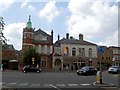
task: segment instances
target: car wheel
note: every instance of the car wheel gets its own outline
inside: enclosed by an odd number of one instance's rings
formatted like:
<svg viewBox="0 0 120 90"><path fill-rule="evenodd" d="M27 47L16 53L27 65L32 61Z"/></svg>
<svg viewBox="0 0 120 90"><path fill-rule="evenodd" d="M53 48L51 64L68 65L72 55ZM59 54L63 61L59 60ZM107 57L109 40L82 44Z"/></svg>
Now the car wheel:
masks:
<svg viewBox="0 0 120 90"><path fill-rule="evenodd" d="M77 71L77 75L80 75L79 71L78 73Z"/></svg>
<svg viewBox="0 0 120 90"><path fill-rule="evenodd" d="M37 72L40 73L39 69Z"/></svg>
<svg viewBox="0 0 120 90"><path fill-rule="evenodd" d="M27 73L27 71L25 70L22 72Z"/></svg>

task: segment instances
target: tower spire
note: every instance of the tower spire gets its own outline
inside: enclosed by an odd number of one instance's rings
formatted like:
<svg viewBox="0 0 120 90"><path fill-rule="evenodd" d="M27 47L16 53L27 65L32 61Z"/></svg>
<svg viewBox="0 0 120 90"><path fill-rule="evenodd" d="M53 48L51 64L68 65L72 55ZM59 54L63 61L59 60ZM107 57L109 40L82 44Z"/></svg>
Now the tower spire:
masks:
<svg viewBox="0 0 120 90"><path fill-rule="evenodd" d="M31 15L29 15L29 22L31 22Z"/></svg>
<svg viewBox="0 0 120 90"><path fill-rule="evenodd" d="M27 28L32 28L31 16L32 15L29 15L29 19L27 23L27 27L26 25Z"/></svg>

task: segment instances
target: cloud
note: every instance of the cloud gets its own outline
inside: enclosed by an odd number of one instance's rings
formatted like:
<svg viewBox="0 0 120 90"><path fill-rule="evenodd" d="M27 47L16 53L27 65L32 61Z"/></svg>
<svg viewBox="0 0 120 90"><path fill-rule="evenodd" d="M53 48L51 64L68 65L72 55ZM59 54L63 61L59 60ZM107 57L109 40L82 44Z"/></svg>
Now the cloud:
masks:
<svg viewBox="0 0 120 90"><path fill-rule="evenodd" d="M117 43L116 38L118 38L119 37L114 35L118 29L118 8L115 4L114 6L114 2L112 2L113 5L111 7L111 3L108 2L110 0L104 1L106 0L90 0L92 1L86 0L79 0L75 2L73 1L75 0L70 0L69 4L68 5L68 10L70 11L71 15L69 17L67 22L66 22L68 30L69 33L75 36L77 35L78 37L78 33L83 33L86 39L94 41L98 39L97 43L102 42L103 42L107 45L116 45ZM114 38L116 42L113 42L109 40L113 40ZM112 39L110 39L112 35L113 36L115 37ZM109 42L107 41L108 39L109 41Z"/></svg>
<svg viewBox="0 0 120 90"><path fill-rule="evenodd" d="M30 0L26 0L21 4L21 8L23 8L28 5L28 1Z"/></svg>
<svg viewBox="0 0 120 90"><path fill-rule="evenodd" d="M52 22L52 20L60 14L60 12L55 5L55 1L49 1L42 10L39 11L39 16L40 18L44 18L48 20L48 22Z"/></svg>
<svg viewBox="0 0 120 90"><path fill-rule="evenodd" d="M25 0L21 5L21 8L26 8L31 11L35 11L36 9L36 8L28 3L29 2L31 2L29 0Z"/></svg>
<svg viewBox="0 0 120 90"><path fill-rule="evenodd" d="M118 41L119 43L118 38L118 31L116 30L113 34L112 36L107 36L104 41L102 41L96 44L100 45L111 46L111 45L114 46L118 46Z"/></svg>
<svg viewBox="0 0 120 90"><path fill-rule="evenodd" d="M0 13L1 13L12 5L15 1L13 0L0 0Z"/></svg>
<svg viewBox="0 0 120 90"><path fill-rule="evenodd" d="M23 28L27 25L24 23L11 23L13 24L8 24L5 28L4 32L3 30L4 35L6 38L7 40L8 38L8 42L6 43L10 44L13 44L15 48L16 49L17 49L21 50L22 48L22 36Z"/></svg>

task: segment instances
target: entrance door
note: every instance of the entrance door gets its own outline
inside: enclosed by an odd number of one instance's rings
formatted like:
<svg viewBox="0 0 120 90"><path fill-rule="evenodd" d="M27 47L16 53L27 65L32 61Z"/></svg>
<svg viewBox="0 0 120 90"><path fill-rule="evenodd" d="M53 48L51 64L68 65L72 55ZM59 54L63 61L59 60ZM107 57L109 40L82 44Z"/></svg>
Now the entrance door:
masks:
<svg viewBox="0 0 120 90"><path fill-rule="evenodd" d="M54 63L55 67L56 72L57 71L60 71L61 69L61 60L60 59L56 59Z"/></svg>

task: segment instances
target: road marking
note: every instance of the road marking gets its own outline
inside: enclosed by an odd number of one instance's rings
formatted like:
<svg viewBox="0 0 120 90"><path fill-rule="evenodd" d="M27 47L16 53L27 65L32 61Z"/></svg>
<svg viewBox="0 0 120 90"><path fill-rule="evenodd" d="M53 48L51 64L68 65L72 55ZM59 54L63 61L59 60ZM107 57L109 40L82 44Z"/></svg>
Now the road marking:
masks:
<svg viewBox="0 0 120 90"><path fill-rule="evenodd" d="M33 84L29 86L36 87L40 86L40 84L39 84Z"/></svg>
<svg viewBox="0 0 120 90"><path fill-rule="evenodd" d="M64 87L66 85L64 84L56 84L56 86L60 87Z"/></svg>
<svg viewBox="0 0 120 90"><path fill-rule="evenodd" d="M51 84L50 86L58 90L62 90L61 89Z"/></svg>
<svg viewBox="0 0 120 90"><path fill-rule="evenodd" d="M29 84L27 83L21 83L17 86L27 86Z"/></svg>
<svg viewBox="0 0 120 90"><path fill-rule="evenodd" d="M84 84L79 84L83 86L88 86L92 84L86 83Z"/></svg>
<svg viewBox="0 0 120 90"><path fill-rule="evenodd" d="M18 84L16 83L7 83L9 84L5 84L11 86Z"/></svg>
<svg viewBox="0 0 120 90"><path fill-rule="evenodd" d="M49 86L53 84L51 84L45 84L42 86L49 87L51 87Z"/></svg>
<svg viewBox="0 0 120 90"><path fill-rule="evenodd" d="M78 84L67 84L70 86L78 86Z"/></svg>

